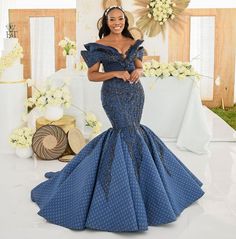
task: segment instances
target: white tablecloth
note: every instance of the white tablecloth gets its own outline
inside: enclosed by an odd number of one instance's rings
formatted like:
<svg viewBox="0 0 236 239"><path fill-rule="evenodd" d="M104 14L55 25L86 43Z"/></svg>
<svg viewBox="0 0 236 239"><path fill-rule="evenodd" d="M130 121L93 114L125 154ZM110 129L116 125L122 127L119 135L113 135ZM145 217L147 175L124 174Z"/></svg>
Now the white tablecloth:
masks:
<svg viewBox="0 0 236 239"><path fill-rule="evenodd" d="M210 132L201 102L199 88L196 82L192 78L187 78L183 80L179 80L172 77L163 79L155 78L142 77L141 80L145 93L145 102L142 120L141 123L151 128L163 141L170 140L176 141L179 148L186 149L199 154L208 152L208 146L211 136L211 132ZM96 114L103 125L103 130L105 130L111 126L101 104L100 95L101 82L90 82L87 78L86 73L62 69L48 78L53 79L54 85L61 85L63 80L68 78L71 80L70 87L72 95L72 104L86 111L91 111ZM83 114L77 109L72 107L65 112L74 115L77 119L77 124L84 132L84 127Z"/></svg>

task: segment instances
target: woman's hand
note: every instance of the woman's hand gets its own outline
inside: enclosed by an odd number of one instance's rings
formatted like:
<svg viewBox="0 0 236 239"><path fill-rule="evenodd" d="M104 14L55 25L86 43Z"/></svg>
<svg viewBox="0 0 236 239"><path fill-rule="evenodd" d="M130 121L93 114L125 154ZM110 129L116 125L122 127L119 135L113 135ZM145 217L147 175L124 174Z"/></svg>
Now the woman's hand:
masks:
<svg viewBox="0 0 236 239"><path fill-rule="evenodd" d="M125 81L130 80L130 75L128 71L115 71L114 74L115 77L122 79Z"/></svg>
<svg viewBox="0 0 236 239"><path fill-rule="evenodd" d="M130 80L129 78L130 83L137 83L138 82L140 77L142 73L142 69L135 69L130 75Z"/></svg>

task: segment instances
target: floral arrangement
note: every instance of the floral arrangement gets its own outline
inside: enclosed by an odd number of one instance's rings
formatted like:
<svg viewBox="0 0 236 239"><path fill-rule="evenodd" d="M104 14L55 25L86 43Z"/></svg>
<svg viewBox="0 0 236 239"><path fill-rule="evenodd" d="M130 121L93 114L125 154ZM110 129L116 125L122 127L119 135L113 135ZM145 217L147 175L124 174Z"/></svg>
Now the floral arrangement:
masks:
<svg viewBox="0 0 236 239"><path fill-rule="evenodd" d="M18 58L22 58L23 56L23 49L18 42L14 47L12 51L11 51L6 55L0 58L0 75L3 71L3 70L9 67L11 67Z"/></svg>
<svg viewBox="0 0 236 239"><path fill-rule="evenodd" d="M188 62L183 62L177 61L170 63L161 63L157 61L153 60L150 62L145 62L143 65L143 70L144 76L153 77L159 77L163 79L165 77L173 76L181 80L188 76L193 77L198 80L200 79L200 74L195 71L192 65Z"/></svg>
<svg viewBox="0 0 236 239"><path fill-rule="evenodd" d="M68 84L65 80L64 83L61 87L53 87L50 81L46 84L46 86L41 89L36 88L38 87L33 86L34 89L32 97L28 98L26 104L28 108L29 106L32 110L32 108L37 107L40 109L44 109L49 105L59 105L67 108L70 107L71 103L71 97L69 89L67 85ZM31 80L28 80L28 86L30 81Z"/></svg>
<svg viewBox="0 0 236 239"><path fill-rule="evenodd" d="M76 54L76 44L75 42L70 40L69 38L65 37L64 39L59 42L59 46L63 48L63 56L69 55L73 55L74 57Z"/></svg>
<svg viewBox="0 0 236 239"><path fill-rule="evenodd" d="M137 24L136 22L137 27L145 33L146 32L148 36L152 37L157 35L158 33L163 32L164 32L164 26L167 21L170 21L176 18L188 5L190 1L191 0L135 0L135 5L136 5L142 8L137 10L138 17Z"/></svg>
<svg viewBox="0 0 236 239"><path fill-rule="evenodd" d="M88 68L85 62L83 61L79 61L81 62L77 63L76 68L77 70L85 72L85 70L86 72Z"/></svg>
<svg viewBox="0 0 236 239"><path fill-rule="evenodd" d="M152 0L151 0L147 6L148 10L149 8L148 17L150 18L154 18L154 20L159 22L160 25L163 25L169 18L174 19L175 17L173 8L174 6L175 8L176 4L170 0L161 1L161 0L156 1Z"/></svg>
<svg viewBox="0 0 236 239"><path fill-rule="evenodd" d="M32 145L32 139L34 134L34 130L30 128L26 127L22 127L22 128L15 129L10 136L9 141L12 146L16 148L20 148L29 147Z"/></svg>
<svg viewBox="0 0 236 239"><path fill-rule="evenodd" d="M69 78L64 80L64 84L60 87L53 87L52 84L51 80L49 80L45 83L45 87L41 89L36 88L33 84L32 79L27 79L28 86L32 86L35 90L32 97L27 99L26 104L26 108L31 108L31 111L34 107L38 107L40 109L44 109L49 105L59 105L63 106L67 108L71 106L71 105L83 113L85 117L85 125L92 128L92 135L90 136L98 134L101 130L101 126L102 126L101 122L99 122L94 114L90 112L86 112L78 107L72 104L71 101L71 97L70 92L68 86L69 82ZM22 117L23 121L27 122L28 118L28 114L26 112Z"/></svg>
<svg viewBox="0 0 236 239"><path fill-rule="evenodd" d="M101 131L101 126L102 126L101 122L99 122L94 114L90 112L86 113L85 112L86 119L85 117L86 125L84 126L88 126L92 128L92 134L96 135L97 134Z"/></svg>

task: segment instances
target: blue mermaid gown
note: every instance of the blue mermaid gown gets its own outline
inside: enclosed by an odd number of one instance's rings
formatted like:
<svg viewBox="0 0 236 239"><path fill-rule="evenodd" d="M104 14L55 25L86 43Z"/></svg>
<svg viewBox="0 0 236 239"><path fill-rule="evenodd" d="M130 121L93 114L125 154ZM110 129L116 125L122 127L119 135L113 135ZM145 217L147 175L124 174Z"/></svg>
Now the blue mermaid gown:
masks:
<svg viewBox="0 0 236 239"><path fill-rule="evenodd" d="M204 193L201 188L202 184L148 127L140 124L144 100L144 93L141 83L130 84L116 77L103 82L101 93L102 105L113 127L99 135L87 144L60 172L46 173L47 180L34 188L31 193L32 200L37 203L41 211L37 213L49 222L69 228L79 230L87 228L114 232L131 231L142 231L147 230L149 226L159 225L175 221L178 215L188 206L201 197ZM142 40L137 40L134 45L130 47L125 58L114 48L96 43L89 43L85 45L86 50L81 52L82 56L89 67L98 62L102 63L105 71L118 71L127 70L131 72L135 69L134 58L142 59L143 53Z"/></svg>

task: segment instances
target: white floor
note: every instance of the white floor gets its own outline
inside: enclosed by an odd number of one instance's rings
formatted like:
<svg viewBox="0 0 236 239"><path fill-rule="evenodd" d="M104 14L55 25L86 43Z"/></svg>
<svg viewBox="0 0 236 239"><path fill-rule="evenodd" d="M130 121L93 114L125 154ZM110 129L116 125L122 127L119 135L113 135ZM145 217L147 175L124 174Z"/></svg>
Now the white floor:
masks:
<svg viewBox="0 0 236 239"><path fill-rule="evenodd" d="M141 233L113 233L88 230L80 231L74 231L48 223L44 219L37 215L38 207L30 201L30 193L31 189L44 179L43 174L48 171L56 171L62 168L66 164L58 161L41 161L34 159L20 159L13 155L0 155L0 238L3 239L47 239L51 238L68 239L81 238L85 239L92 238L124 238L128 236L131 238L140 238L171 239L198 239L202 238L213 239L236 239L236 152L235 131L208 110L206 110L214 134L213 141L209 145L210 153L207 155L197 155L193 153L185 151L181 151L176 147L174 142L166 142L166 144L196 176L198 176L204 184L203 188L206 194L199 201L188 208L182 213L176 222L167 225L156 227L149 227L148 231ZM224 142L219 142L218 139L225 139Z"/></svg>

